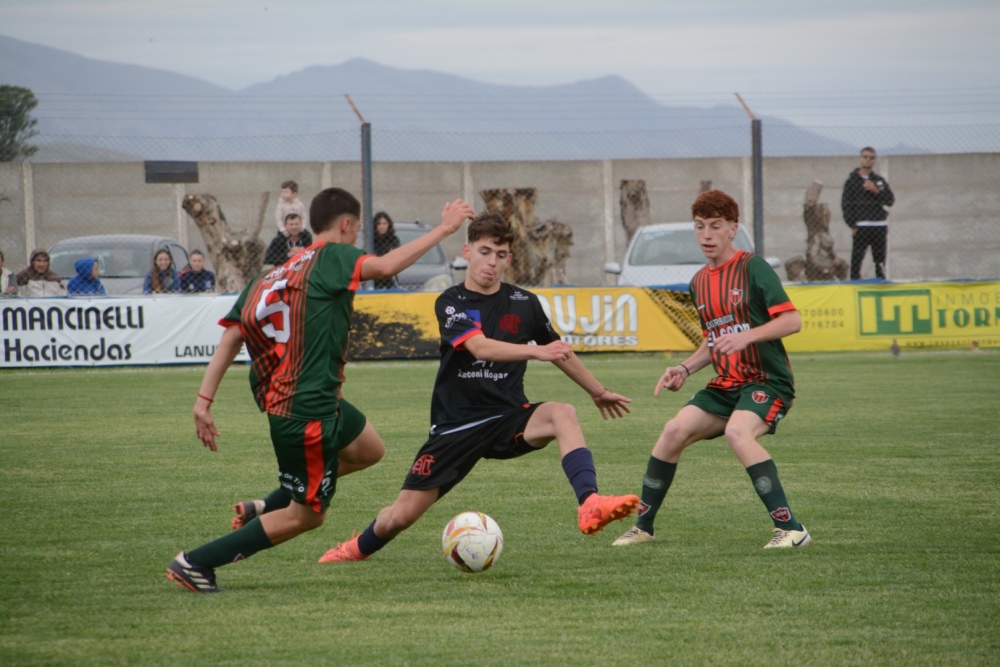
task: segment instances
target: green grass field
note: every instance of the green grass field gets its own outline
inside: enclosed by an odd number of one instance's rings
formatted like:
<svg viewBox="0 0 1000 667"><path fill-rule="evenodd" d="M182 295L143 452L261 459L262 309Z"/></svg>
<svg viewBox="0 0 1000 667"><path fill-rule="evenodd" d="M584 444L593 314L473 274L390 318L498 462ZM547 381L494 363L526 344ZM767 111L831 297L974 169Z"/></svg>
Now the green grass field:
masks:
<svg viewBox="0 0 1000 667"><path fill-rule="evenodd" d="M5 371L0 374L0 558L0 664L95 665L785 665L1000 665L1000 351L927 353L798 355L793 358L800 398L775 436L763 439L778 465L792 508L813 534L813 546L796 551L763 551L772 524L742 468L721 440L697 444L686 452L657 524L657 542L625 549L611 547L612 540L632 523L614 524L596 537L581 536L575 525L575 499L558 463L556 447L509 462L483 461L467 480L387 548L366 562L321 566L315 561L327 548L365 526L395 495L427 426L435 362L371 362L350 365L345 394L369 416L389 446L379 466L341 480L326 526L217 572L226 595L194 595L166 581L163 569L178 550L196 546L228 530L232 501L260 497L277 485L265 418L253 406L243 365L229 371L213 411L223 434L216 454L195 440L190 412L203 368ZM606 493L638 492L649 451L660 428L690 394L651 396L665 361L661 355L601 355L584 360L606 385L634 398L632 416L604 423L583 393L549 364L532 364L528 373L528 396L576 404ZM445 564L439 534L449 517L472 508L497 518L506 536L506 547L494 570L478 575L464 575ZM709 377L703 370L687 388L700 388Z"/></svg>

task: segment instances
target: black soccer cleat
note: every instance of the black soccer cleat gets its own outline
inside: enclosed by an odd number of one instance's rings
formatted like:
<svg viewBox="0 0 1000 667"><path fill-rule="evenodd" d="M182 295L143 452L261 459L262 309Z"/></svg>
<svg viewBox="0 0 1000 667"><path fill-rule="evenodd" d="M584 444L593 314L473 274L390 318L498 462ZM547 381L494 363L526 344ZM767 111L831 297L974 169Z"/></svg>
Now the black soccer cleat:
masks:
<svg viewBox="0 0 1000 667"><path fill-rule="evenodd" d="M166 570L168 579L175 582L179 586L186 588L193 592L200 593L215 593L224 591L216 585L215 572L213 568L202 567L190 564L186 559L186 555L182 550L172 561Z"/></svg>

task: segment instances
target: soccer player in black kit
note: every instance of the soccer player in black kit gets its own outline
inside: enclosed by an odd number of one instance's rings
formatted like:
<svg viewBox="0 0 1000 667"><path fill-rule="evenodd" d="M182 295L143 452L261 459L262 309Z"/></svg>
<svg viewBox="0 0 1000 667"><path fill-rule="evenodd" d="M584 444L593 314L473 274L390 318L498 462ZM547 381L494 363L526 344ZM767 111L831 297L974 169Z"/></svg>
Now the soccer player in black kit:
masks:
<svg viewBox="0 0 1000 667"><path fill-rule="evenodd" d="M503 272L510 264L513 233L508 223L498 214L484 213L471 222L462 255L469 261L466 281L443 292L434 305L441 333L441 361L433 391L430 436L418 453L395 502L378 513L376 518L361 534L326 551L320 563L365 560L418 520L432 505L466 477L480 459L510 459L539 450L555 439L558 444L562 467L578 499L578 526L583 534L595 534L611 521L626 518L639 504L637 495L599 496L596 471L573 406L554 402L530 403L524 393L523 379L528 359L552 362L589 394L605 419L625 416L631 399L606 389L553 330L535 294L502 282Z"/></svg>

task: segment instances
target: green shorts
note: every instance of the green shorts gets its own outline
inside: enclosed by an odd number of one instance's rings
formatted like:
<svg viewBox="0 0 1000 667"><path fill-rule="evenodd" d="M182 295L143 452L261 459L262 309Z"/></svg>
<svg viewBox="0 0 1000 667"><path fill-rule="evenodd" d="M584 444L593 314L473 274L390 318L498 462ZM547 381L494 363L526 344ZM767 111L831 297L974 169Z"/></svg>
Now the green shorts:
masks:
<svg viewBox="0 0 1000 667"><path fill-rule="evenodd" d="M340 450L348 446L360 435L367 421L365 416L346 400L341 399L339 409L334 419L314 421L268 415L272 442L278 465L278 477L280 485L290 493L294 501L307 505L317 512L326 510L335 492Z"/></svg>
<svg viewBox="0 0 1000 667"><path fill-rule="evenodd" d="M736 389L726 390L707 387L697 392L688 403L728 421L734 410L746 410L757 414L769 427L768 434L773 434L779 421L785 416L792 405L792 400L786 400L777 395L772 388L764 384L748 384Z"/></svg>

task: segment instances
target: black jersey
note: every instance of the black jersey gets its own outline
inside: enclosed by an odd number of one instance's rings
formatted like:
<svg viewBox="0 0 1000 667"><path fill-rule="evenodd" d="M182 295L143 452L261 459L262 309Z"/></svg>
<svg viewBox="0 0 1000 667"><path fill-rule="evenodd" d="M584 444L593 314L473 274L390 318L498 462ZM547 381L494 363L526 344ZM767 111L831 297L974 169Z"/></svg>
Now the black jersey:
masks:
<svg viewBox="0 0 1000 667"><path fill-rule="evenodd" d="M431 409L431 434L435 435L474 425L500 416L515 407L523 406L529 402L524 393L523 380L527 361L507 362L478 361L463 345L471 336L484 335L491 339L517 344L534 342L542 346L559 339L537 297L531 292L502 282L499 291L491 296L472 291L459 284L449 288L438 297L435 306L441 337L441 361L434 388Z"/></svg>

